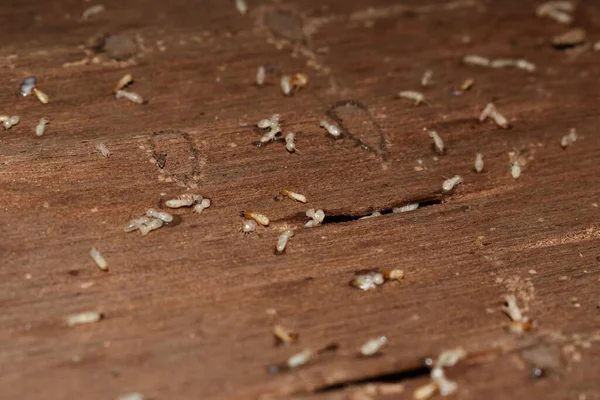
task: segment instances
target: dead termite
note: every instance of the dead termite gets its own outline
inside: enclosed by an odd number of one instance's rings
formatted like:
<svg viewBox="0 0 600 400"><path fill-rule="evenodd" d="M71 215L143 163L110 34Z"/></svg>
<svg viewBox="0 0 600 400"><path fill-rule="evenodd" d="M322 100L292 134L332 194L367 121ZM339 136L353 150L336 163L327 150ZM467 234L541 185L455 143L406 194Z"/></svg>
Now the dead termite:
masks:
<svg viewBox="0 0 600 400"><path fill-rule="evenodd" d="M442 188L444 192L451 192L456 186L457 185L463 182L463 180L461 176L457 175L453 177L448 179L443 182Z"/></svg>
<svg viewBox="0 0 600 400"><path fill-rule="evenodd" d="M137 104L147 104L147 101L143 99L143 97L137 93L124 90L117 90L114 95L115 99L124 98L125 98Z"/></svg>
<svg viewBox="0 0 600 400"><path fill-rule="evenodd" d="M569 13L574 10L574 5L569 1L549 1L538 6L536 10L536 15L539 17L547 17L552 19L562 24L567 24L571 23L572 19L571 15Z"/></svg>
<svg viewBox="0 0 600 400"><path fill-rule="evenodd" d="M484 109L481 113L479 117L480 122L484 121L488 118L492 118L496 124L502 128L509 128L510 126L506 118L501 114L497 110L493 103L488 103Z"/></svg>
<svg viewBox="0 0 600 400"><path fill-rule="evenodd" d="M291 230L287 230L283 232L282 232L278 239L276 247L276 254L283 254L286 248L288 241L294 236L294 232Z"/></svg>
<svg viewBox="0 0 600 400"><path fill-rule="evenodd" d="M244 234L245 235L247 235L255 231L256 229L256 222L253 220L246 219L240 229Z"/></svg>
<svg viewBox="0 0 600 400"><path fill-rule="evenodd" d="M287 151L291 153L296 152L295 138L295 134L290 132L286 134L285 139L286 144L285 146Z"/></svg>
<svg viewBox="0 0 600 400"><path fill-rule="evenodd" d="M360 351L360 355L364 357L369 357L377 354L380 350L387 342L387 336L380 336L369 340L361 346Z"/></svg>
<svg viewBox="0 0 600 400"><path fill-rule="evenodd" d="M442 156L445 152L445 150L443 141L439 135L436 131L428 131L428 133L429 137L433 139L433 143L435 151Z"/></svg>
<svg viewBox="0 0 600 400"><path fill-rule="evenodd" d="M98 267L99 268L104 271L108 271L108 264L106 260L105 259L96 248L92 248L90 251L90 255Z"/></svg>
<svg viewBox="0 0 600 400"><path fill-rule="evenodd" d="M373 289L383 284L385 281L384 275L382 273L374 271L363 273L357 275L351 280L350 285L361 290L365 291Z"/></svg>
<svg viewBox="0 0 600 400"><path fill-rule="evenodd" d="M482 153L476 153L474 168L477 173L481 173L483 170L484 165Z"/></svg>
<svg viewBox="0 0 600 400"><path fill-rule="evenodd" d="M253 220L263 226L267 226L271 223L268 217L262 214L252 210L247 210L245 211L241 211L240 215L245 218L249 220Z"/></svg>
<svg viewBox="0 0 600 400"><path fill-rule="evenodd" d="M571 128L568 135L563 136L560 144L563 149L565 149L576 141L578 137L575 128Z"/></svg>
<svg viewBox="0 0 600 400"><path fill-rule="evenodd" d="M256 79L256 84L260 86L264 84L265 82L266 72L266 68L263 66L259 66L257 70Z"/></svg>
<svg viewBox="0 0 600 400"><path fill-rule="evenodd" d="M108 158L110 155L111 154L109 149L108 149L104 143L97 143L95 147L102 155L103 157Z"/></svg>
<svg viewBox="0 0 600 400"><path fill-rule="evenodd" d="M467 353L461 348L457 348L442 352L435 363L434 363L432 359L427 359L426 364L432 368L430 374L431 382L421 386L414 391L413 396L414 400L424 400L430 398L437 390L443 396L447 396L454 393L458 388L458 383L448 380L445 374L444 368L454 366L457 362L466 357Z"/></svg>
<svg viewBox="0 0 600 400"><path fill-rule="evenodd" d="M33 87L33 91L36 96L41 103L46 104L49 102L49 98L48 95L41 90L36 87Z"/></svg>
<svg viewBox="0 0 600 400"><path fill-rule="evenodd" d="M82 20L86 20L91 16L98 14L106 10L103 4L98 4L89 7L84 10L81 16Z"/></svg>
<svg viewBox="0 0 600 400"><path fill-rule="evenodd" d="M197 202L202 201L202 196L199 195L186 193L181 195L176 199L170 199L165 202L165 206L172 208L190 207Z"/></svg>
<svg viewBox="0 0 600 400"><path fill-rule="evenodd" d="M396 207L392 209L392 212L395 213L400 213L412 211L416 210L419 206L419 203L409 203L405 205L400 207Z"/></svg>
<svg viewBox="0 0 600 400"><path fill-rule="evenodd" d="M209 199L207 198L203 198L199 203L194 206L193 210L197 213L201 214L203 210L210 207L211 203Z"/></svg>
<svg viewBox="0 0 600 400"><path fill-rule="evenodd" d="M287 189L282 189L280 193L275 198L276 201L279 201L283 199L283 197L289 197L289 198L302 203L307 203L307 199L306 196L302 195L303 194L296 193Z"/></svg>
<svg viewBox="0 0 600 400"><path fill-rule="evenodd" d="M276 346L287 346L292 344L296 342L298 338L298 333L291 330L287 329L280 325L275 325L272 330L272 332L275 338L275 342Z"/></svg>
<svg viewBox="0 0 600 400"><path fill-rule="evenodd" d="M320 123L320 127L324 128L328 133L336 139L337 139L341 138L342 134L341 130L335 125L330 123L329 122L325 120L321 120Z"/></svg>
<svg viewBox="0 0 600 400"><path fill-rule="evenodd" d="M514 179L518 179L520 177L521 173L521 167L518 160L515 160L511 168L511 174Z"/></svg>
<svg viewBox="0 0 600 400"><path fill-rule="evenodd" d="M235 5L238 12L243 15L247 13L248 8L246 3L245 0L235 0Z"/></svg>
<svg viewBox="0 0 600 400"><path fill-rule="evenodd" d="M312 208L306 211L306 216L310 218L312 219L304 224L306 228L311 228L320 225L323 221L325 217L324 211L320 209L316 210Z"/></svg>
<svg viewBox="0 0 600 400"><path fill-rule="evenodd" d="M421 86L424 87L428 86L430 83L433 75L433 71L430 69L429 69L425 71L421 79Z"/></svg>
<svg viewBox="0 0 600 400"><path fill-rule="evenodd" d="M89 324L98 322L104 317L102 313L92 311L90 312L86 312L75 314L69 315L67 318L67 325L70 327L83 324Z"/></svg>
<svg viewBox="0 0 600 400"><path fill-rule="evenodd" d="M7 130L20 123L20 116L11 116L3 115L1 116L0 117L0 122L2 122L4 129Z"/></svg>
<svg viewBox="0 0 600 400"><path fill-rule="evenodd" d="M490 61L488 58L477 55L468 55L463 57L463 63L470 65L474 65L483 66L487 67L490 66Z"/></svg>
<svg viewBox="0 0 600 400"><path fill-rule="evenodd" d="M113 90L113 94L123 89L129 85L133 82L133 78L132 74L128 73L129 74L126 74L118 81Z"/></svg>
<svg viewBox="0 0 600 400"><path fill-rule="evenodd" d="M529 317L524 316L517 304L515 295L507 295L505 298L505 304L502 309L503 312L506 313L511 320L511 322L508 327L508 331L516 333L522 333L529 330L533 327L533 321L528 318Z"/></svg>
<svg viewBox="0 0 600 400"><path fill-rule="evenodd" d="M49 122L49 120L45 118L41 118L38 123L36 127L35 132L36 136L40 137L41 136L44 134L46 126Z"/></svg>
<svg viewBox="0 0 600 400"><path fill-rule="evenodd" d="M22 96L28 96L32 91L36 84L37 79L33 76L32 76L25 78L22 83L20 89Z"/></svg>
<svg viewBox="0 0 600 400"><path fill-rule="evenodd" d="M423 103L425 103L424 95L420 92L407 90L408 91L403 91L399 92L398 96L401 98L407 99L413 101L415 105L419 105Z"/></svg>

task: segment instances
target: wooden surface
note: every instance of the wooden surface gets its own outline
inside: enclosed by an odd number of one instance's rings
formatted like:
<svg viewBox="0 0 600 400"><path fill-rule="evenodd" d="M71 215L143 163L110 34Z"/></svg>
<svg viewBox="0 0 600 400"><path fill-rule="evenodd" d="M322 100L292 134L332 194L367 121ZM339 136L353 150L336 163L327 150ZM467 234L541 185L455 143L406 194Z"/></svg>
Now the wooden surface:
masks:
<svg viewBox="0 0 600 400"><path fill-rule="evenodd" d="M460 345L471 355L447 373L460 384L455 399L600 399L600 136L600 52L553 50L550 39L569 28L548 19L535 18L535 2L464 0L436 1L349 0L249 1L249 13L241 16L230 1L103 1L106 11L83 21L78 16L91 2L8 1L1 4L0 113L20 115L21 124L0 134L0 399L110 399L135 390L153 399L319 399L411 398L414 389L429 379L423 360ZM122 232L126 221L189 189L210 198L213 206L200 215L179 208L180 224L142 235ZM296 131L298 154L288 154L280 142L256 149L256 121L280 112L285 131ZM131 35L139 49L132 59L117 61L82 49L91 39L100 35ZM507 317L499 310L504 296L513 292L538 327L521 337L506 332ZM406 278L364 293L347 285L356 270L403 268ZM296 372L268 374L266 368L306 348L318 348L333 342L341 347ZM467 66L459 62L465 54L525 59L537 64L537 72ZM591 41L600 39L600 4L581 0L572 26L585 28ZM150 101L142 106L111 98L112 87L126 71L135 74L134 90ZM306 72L310 85L292 97L283 97L277 84L281 73ZM240 210L261 210L274 221L246 238L242 236ZM511 130L476 121L480 111L491 100L510 119ZM21 80L32 74L52 100L47 106L18 93ZM288 348L275 348L270 330L276 322L300 332L299 342ZM386 335L389 341L380 357L358 359L355 349L375 335ZM98 309L107 317L97 324L68 328L64 320L67 314ZM317 124L326 115L338 117L351 137L334 142ZM414 201L428 205L413 212L360 220L356 218ZM302 229L307 207L322 208L328 217L317 229ZM424 128L437 130L446 143L447 154L436 160ZM283 256L272 254L278 235L285 228L299 228ZM428 104L416 107L395 97L399 90L423 90ZM272 199L284 187L308 195L309 205ZM526 164L518 181L510 177L509 151L521 154ZM440 193L443 180L459 173L465 182L450 196ZM106 274L95 267L88 253L95 245L107 259L111 269ZM385 396L367 393L380 384L402 383L403 393ZM476 79L473 89L462 96L450 96L450 89L469 77ZM258 65L273 67L264 87L253 85ZM565 151L558 144L572 126L580 139ZM35 124L44 115L51 121L43 138L34 137ZM484 153L485 173L472 172L475 152ZM420 89L419 79L426 69L434 69L432 86ZM105 160L93 146L104 142L112 154ZM531 379L530 369L544 366L545 378ZM151 157L166 153L163 174ZM419 158L427 169L415 171Z"/></svg>

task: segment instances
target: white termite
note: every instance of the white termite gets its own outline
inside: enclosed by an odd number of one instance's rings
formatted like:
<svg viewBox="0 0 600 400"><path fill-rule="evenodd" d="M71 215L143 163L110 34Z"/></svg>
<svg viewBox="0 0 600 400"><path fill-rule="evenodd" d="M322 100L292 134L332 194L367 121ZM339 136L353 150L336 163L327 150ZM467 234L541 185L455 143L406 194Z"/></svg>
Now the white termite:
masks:
<svg viewBox="0 0 600 400"><path fill-rule="evenodd" d="M565 148L577 141L577 137L578 138L576 130L573 128L571 128L568 135L563 136L561 140L561 148Z"/></svg>
<svg viewBox="0 0 600 400"><path fill-rule="evenodd" d="M392 209L392 212L395 213L400 213L413 211L419 208L419 203L409 203L405 205L400 207L396 207Z"/></svg>
<svg viewBox="0 0 600 400"><path fill-rule="evenodd" d="M235 5L238 12L243 15L247 13L248 9L248 8L247 4L245 0L235 0Z"/></svg>
<svg viewBox="0 0 600 400"><path fill-rule="evenodd" d="M96 248L92 248L90 251L90 255L96 264L100 269L104 271L108 271L108 264L106 260L105 259Z"/></svg>
<svg viewBox="0 0 600 400"><path fill-rule="evenodd" d="M274 140L277 135L281 132L280 118L280 114L273 114L270 119L266 119L260 120L257 124L258 127L262 129L270 129L262 136L259 141L260 145L259 146L263 144Z"/></svg>
<svg viewBox="0 0 600 400"><path fill-rule="evenodd" d="M116 93L118 91L123 89L133 82L133 78L132 74L128 73L129 74L126 74L118 81L113 90Z"/></svg>
<svg viewBox="0 0 600 400"><path fill-rule="evenodd" d="M406 90L408 91L403 91L399 92L398 97L410 100L414 102L414 105L418 105L425 102L424 97L424 96L421 92Z"/></svg>
<svg viewBox="0 0 600 400"><path fill-rule="evenodd" d="M517 59L515 65L518 69L522 69L527 71L530 72L534 72L536 69L536 65L524 59Z"/></svg>
<svg viewBox="0 0 600 400"><path fill-rule="evenodd" d="M149 222L140 225L139 228L140 233L144 236L148 235L151 231L158 229L163 226L164 222L163 220L156 218L152 218Z"/></svg>
<svg viewBox="0 0 600 400"><path fill-rule="evenodd" d="M433 74L433 70L429 69L425 71L421 79L421 86L424 87L428 86L431 82Z"/></svg>
<svg viewBox="0 0 600 400"><path fill-rule="evenodd" d="M443 155L445 151L444 145L443 141L439 135L436 131L429 131L428 134L433 140L434 147L437 153L441 155Z"/></svg>
<svg viewBox="0 0 600 400"><path fill-rule="evenodd" d="M145 104L146 102L141 95L137 94L137 93L124 90L117 90L115 93L115 99L124 98L125 98L137 104Z"/></svg>
<svg viewBox="0 0 600 400"><path fill-rule="evenodd" d="M257 85L261 86L262 85L265 83L266 72L266 68L263 66L259 66L257 70L256 79L256 81Z"/></svg>
<svg viewBox="0 0 600 400"><path fill-rule="evenodd" d="M285 96L290 96L293 94L293 90L291 82L291 77L288 75L283 75L281 78L280 83L281 89Z"/></svg>
<svg viewBox="0 0 600 400"><path fill-rule="evenodd" d="M277 254L281 254L284 252L288 242L290 238L294 237L294 232L291 230L287 230L283 232L282 232L278 239L276 247L276 252Z"/></svg>
<svg viewBox="0 0 600 400"><path fill-rule="evenodd" d="M509 126L508 120L501 114L497 110L493 103L488 103L480 115L479 120L482 122L488 118L492 118L496 124L502 128L508 128Z"/></svg>
<svg viewBox="0 0 600 400"><path fill-rule="evenodd" d="M488 58L477 55L468 55L463 57L463 63L470 65L475 65L489 67L490 65L490 61Z"/></svg>
<svg viewBox="0 0 600 400"><path fill-rule="evenodd" d="M119 396L116 400L145 400L145 396L141 393L135 392L131 393L124 394Z"/></svg>
<svg viewBox="0 0 600 400"><path fill-rule="evenodd" d="M263 226L267 226L271 223L268 217L262 214L252 210L241 211L241 216L242 216L247 219L256 221L258 223Z"/></svg>
<svg viewBox="0 0 600 400"><path fill-rule="evenodd" d="M313 359L315 355L314 351L310 349L307 349L291 357L287 360L286 364L289 369L294 369L306 364Z"/></svg>
<svg viewBox="0 0 600 400"><path fill-rule="evenodd" d="M387 343L387 336L381 336L369 340L361 346L360 350L360 354L365 357L373 356L378 353L381 348Z"/></svg>
<svg viewBox="0 0 600 400"><path fill-rule="evenodd" d="M283 189L280 193L282 197L283 196L289 197L289 198L302 203L307 203L307 199L306 196L302 195L303 194L296 193L287 189Z"/></svg>
<svg viewBox="0 0 600 400"><path fill-rule="evenodd" d="M477 173L481 173L483 170L484 164L483 159L483 155L480 153L476 153L474 168Z"/></svg>
<svg viewBox="0 0 600 400"><path fill-rule="evenodd" d="M131 220L127 222L124 228L124 232L132 232L139 229L141 225L142 225L146 224L150 222L149 218L145 216L139 218Z"/></svg>
<svg viewBox="0 0 600 400"><path fill-rule="evenodd" d="M305 215L312 219L306 223L305 226L307 228L311 228L320 225L323 221L325 216L324 211L320 209L316 210L311 208L312 209L307 210Z"/></svg>
<svg viewBox="0 0 600 400"><path fill-rule="evenodd" d="M41 90L36 87L35 86L32 90L38 99L41 103L46 104L49 102L49 96Z"/></svg>
<svg viewBox="0 0 600 400"><path fill-rule="evenodd" d="M529 330L533 327L533 321L528 317L523 315L523 313L519 307L518 308L516 297L513 295L507 295L505 298L505 304L502 308L502 311L511 319L511 323L508 327L509 330L516 333L522 333Z"/></svg>
<svg viewBox="0 0 600 400"><path fill-rule="evenodd" d="M8 116L2 115L4 116L0 116L0 121L2 121L3 126L5 130L7 130L20 123L20 118L17 116Z"/></svg>
<svg viewBox="0 0 600 400"><path fill-rule="evenodd" d="M378 272L369 272L361 274L354 277L350 284L354 287L365 291L369 290L374 289L383 284L385 281L383 274Z"/></svg>
<svg viewBox="0 0 600 400"><path fill-rule="evenodd" d="M36 127L35 132L36 136L40 137L41 136L44 134L46 126L49 122L49 120L45 118L41 118L38 123Z"/></svg>
<svg viewBox="0 0 600 400"><path fill-rule="evenodd" d="M191 207L195 202L202 201L202 196L193 194L186 193L181 195L176 199L172 199L165 201L165 205L170 208Z"/></svg>
<svg viewBox="0 0 600 400"><path fill-rule="evenodd" d="M290 132L291 133L287 133L285 137L286 146L285 146L287 151L291 153L296 152L295 138L295 134Z"/></svg>
<svg viewBox="0 0 600 400"><path fill-rule="evenodd" d="M521 173L521 167L518 160L516 160L513 164L511 168L511 174L514 179L518 179L520 177Z"/></svg>
<svg viewBox="0 0 600 400"><path fill-rule="evenodd" d="M67 325L70 327L83 324L89 324L99 322L103 318L103 314L98 312L91 311L89 312L85 312L71 315L67 316Z"/></svg>
<svg viewBox="0 0 600 400"><path fill-rule="evenodd" d="M435 363L434 363L432 359L427 359L426 364L433 367L430 373L430 382L421 386L414 391L413 398L418 400L429 399L437 390L443 396L447 396L455 392L458 388L458 384L447 379L443 368L453 366L468 354L461 348L457 348L442 352Z"/></svg>
<svg viewBox="0 0 600 400"><path fill-rule="evenodd" d="M245 234L243 235L247 235L255 231L256 229L256 222L253 220L246 219L243 223L241 228L239 229Z"/></svg>
<svg viewBox="0 0 600 400"><path fill-rule="evenodd" d="M22 96L28 96L32 91L36 84L37 79L33 76L32 76L25 78L22 83L20 89Z"/></svg>
<svg viewBox="0 0 600 400"><path fill-rule="evenodd" d="M341 137L342 133L340 129L336 126L332 124L325 120L321 120L320 123L320 127L324 128L330 135L337 139Z"/></svg>
<svg viewBox="0 0 600 400"><path fill-rule="evenodd" d="M146 215L149 217L156 218L168 223L172 221L173 221L173 215L169 214L170 213L158 211L152 208L151 208L147 210ZM144 222L142 223L146 223L148 222Z"/></svg>
<svg viewBox="0 0 600 400"><path fill-rule="evenodd" d="M495 59L490 62L490 67L493 68L503 68L516 66L516 60L512 59L505 59L499 58L501 59Z"/></svg>
<svg viewBox="0 0 600 400"><path fill-rule="evenodd" d="M359 220L368 219L379 217L383 214L380 213L382 212L376 211L368 215L364 216L359 218Z"/></svg>
<svg viewBox="0 0 600 400"><path fill-rule="evenodd" d="M102 155L103 157L108 158L110 155L111 154L109 150L104 143L97 143L95 147Z"/></svg>
<svg viewBox="0 0 600 400"><path fill-rule="evenodd" d="M444 192L451 192L455 187L457 185L463 182L463 180L461 176L457 175L453 177L448 179L443 182L442 188Z"/></svg>
<svg viewBox="0 0 600 400"><path fill-rule="evenodd" d="M207 198L203 198L199 203L194 206L193 210L197 213L202 213L204 209L209 208L211 204L210 200Z"/></svg>
<svg viewBox="0 0 600 400"><path fill-rule="evenodd" d="M549 1L551 2L544 3L538 6L536 10L536 15L539 17L548 17L562 24L568 24L572 22L572 18L570 14L568 14L574 10L574 5L569 1Z"/></svg>
<svg viewBox="0 0 600 400"><path fill-rule="evenodd" d="M105 9L104 5L100 4L95 5L91 6L84 10L81 16L82 20L86 20L90 17L97 14L101 13L106 10Z"/></svg>

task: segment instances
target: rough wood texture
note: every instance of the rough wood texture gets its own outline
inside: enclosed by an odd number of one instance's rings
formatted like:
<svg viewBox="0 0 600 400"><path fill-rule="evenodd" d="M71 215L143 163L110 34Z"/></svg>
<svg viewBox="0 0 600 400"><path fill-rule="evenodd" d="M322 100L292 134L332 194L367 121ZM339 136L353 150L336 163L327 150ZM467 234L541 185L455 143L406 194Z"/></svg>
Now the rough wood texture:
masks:
<svg viewBox="0 0 600 400"><path fill-rule="evenodd" d="M535 2L465 0L433 1L351 0L276 2L249 1L249 14L241 16L230 1L103 1L106 11L81 22L80 14L91 2L5 1L1 7L0 112L22 117L19 125L0 134L0 255L0 397L7 399L110 399L135 390L152 399L307 399L412 398L412 391L428 379L422 360L461 345L471 356L447 373L461 385L455 399L600 399L600 297L600 146L598 105L600 101L600 52L552 49L552 37L569 29L551 20L535 18ZM121 231L125 222L194 185L213 205L200 216L180 208L181 223L144 236ZM131 36L140 48L132 60L116 61L78 48L100 34ZM280 112L286 129L297 133L298 154L288 154L280 142L258 149L250 144L261 136L254 123ZM514 293L538 326L522 337L505 333L506 317L500 310L504 294ZM347 286L356 270L402 268L407 278L367 293ZM300 371L268 375L266 368L305 348L318 348L333 342L341 346ZM459 61L466 54L527 59L537 64L537 72L465 66ZM329 218L319 228L298 230L284 256L272 254L280 231L303 226L308 207L321 207ZM589 40L600 39L600 6L590 0L577 5L574 26L586 29ZM126 71L135 74L134 90L150 101L143 106L111 98L112 87ZM265 212L274 222L249 237L241 235L239 211L247 209ZM282 73L307 72L311 84L293 97L283 98L277 83ZM47 106L17 93L21 80L32 73L52 100ZM513 126L507 130L476 121L481 109L492 99ZM388 335L389 343L380 357L360 359L355 356L358 346L374 335ZM299 343L289 348L274 348L270 330L276 322L300 332ZM107 317L98 324L67 328L66 315L89 310L101 310ZM342 121L347 137L335 142L317 124L325 115ZM414 201L428 205L413 212L360 220L356 218ZM447 144L447 154L436 159L424 128L437 130ZM395 97L400 90L423 90L428 104L416 107ZM272 199L283 187L307 194L309 205ZM510 177L508 152L520 153L526 163L520 180ZM453 194L441 195L442 180L459 173L466 180ZM386 396L368 393L382 383L402 383L404 393ZM88 253L95 245L110 263L107 274L95 267ZM265 64L273 68L264 87L253 85L257 66ZM472 91L453 97L449 91L470 76L476 80ZM581 134L579 140L564 151L558 144L572 126ZM485 172L478 175L472 169L476 151L485 154ZM35 124L43 116L51 120L43 137L34 138ZM432 68L433 85L420 89L420 75ZM105 160L93 146L103 141L113 154ZM544 367L545 378L530 379L532 366ZM164 164L163 180L154 157ZM421 158L426 170L415 171Z"/></svg>

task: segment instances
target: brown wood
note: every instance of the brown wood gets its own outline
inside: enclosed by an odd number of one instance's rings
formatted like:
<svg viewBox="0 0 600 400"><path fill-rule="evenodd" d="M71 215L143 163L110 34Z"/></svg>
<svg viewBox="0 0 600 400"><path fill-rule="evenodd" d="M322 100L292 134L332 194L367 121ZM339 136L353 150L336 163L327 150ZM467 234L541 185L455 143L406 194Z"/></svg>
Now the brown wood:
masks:
<svg viewBox="0 0 600 400"><path fill-rule="evenodd" d="M6 2L1 6L0 113L20 115L21 124L0 133L0 255L0 397L8 399L110 399L135 390L152 399L365 399L365 387L382 383L403 383L403 394L371 398L412 398L412 390L428 381L423 359L459 345L471 355L447 373L461 385L455 399L600 399L600 219L599 54L589 47L557 51L551 39L569 28L535 16L536 1L345 1L249 2L249 14L241 16L230 1L104 1L106 11L81 22L78 15L93 2ZM173 211L182 221L144 236L121 231L125 222L194 186L213 203L201 216L184 209ZM274 113L281 113L285 129L297 133L298 154L288 154L280 142L257 148L250 144L262 135L253 125ZM135 58L118 61L80 48L107 35L129 35L139 45ZM520 338L503 330L508 320L500 310L504 295L514 293L538 326ZM347 285L357 270L403 268L406 278L364 293ZM266 368L306 348L319 348L333 342L341 346L298 371L270 375ZM526 59L537 64L537 72L467 66L459 62L465 54ZM573 26L585 29L590 41L600 40L600 7L595 2L578 2ZM126 71L135 76L131 89L150 101L142 106L112 98L111 88ZM239 211L249 209L263 212L273 220L271 226L243 238ZM283 97L277 84L281 73L306 72L310 85L292 97ZM491 100L510 120L511 130L477 122L479 111ZM32 74L51 99L47 106L17 93L21 80ZM358 359L355 351L365 340L383 334L390 340L380 357ZM275 348L270 331L276 322L301 333L297 345ZM68 328L65 316L88 310L101 310L107 318L97 324ZM343 120L347 138L335 142L317 125L325 115ZM428 205L415 211L362 220L355 218L418 200ZM328 218L319 228L301 230L307 207L323 208ZM528 161L519 180L511 178L508 153L516 150ZM438 130L448 151L436 160L424 128ZM299 228L283 256L272 254L280 231ZM272 199L283 187L308 195L309 205ZM423 90L428 104L417 107L395 96L401 90ZM111 270L105 274L94 266L88 251L95 245L107 259ZM458 173L466 180L450 196L440 193L443 180ZM273 68L264 87L253 85L257 66L265 64ZM472 91L453 97L449 91L470 76L476 80ZM580 139L564 151L558 144L572 126ZM44 115L51 121L43 138L34 137L35 124ZM476 151L485 154L485 173L472 171ZM434 84L420 89L421 74L431 67ZM530 367L546 363L544 378L532 380ZM103 141L113 154L105 160L93 146ZM163 182L152 156L164 164ZM420 158L427 169L414 171Z"/></svg>

